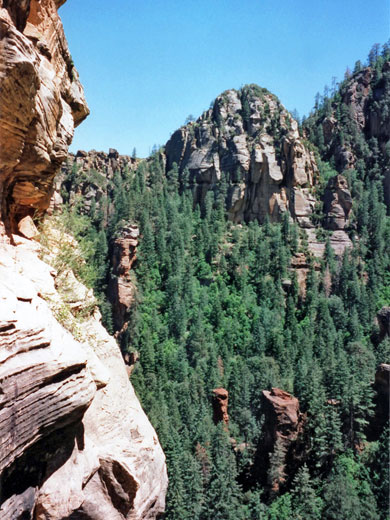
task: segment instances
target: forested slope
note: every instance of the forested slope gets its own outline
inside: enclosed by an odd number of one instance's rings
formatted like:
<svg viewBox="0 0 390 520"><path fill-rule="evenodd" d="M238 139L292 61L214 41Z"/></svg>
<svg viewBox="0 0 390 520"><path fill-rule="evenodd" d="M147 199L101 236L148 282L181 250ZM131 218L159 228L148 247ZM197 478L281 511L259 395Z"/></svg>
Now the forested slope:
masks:
<svg viewBox="0 0 390 520"><path fill-rule="evenodd" d="M134 267L137 300L128 309L128 325L119 336L123 352L132 352L140 359L133 368L132 381L167 455L170 483L167 500L166 519L270 519L388 519L388 417L383 418L383 403L379 406L378 382L374 385L378 365L390 362L390 341L385 331L380 334L375 318L380 308L390 305L390 228L385 206L389 159L389 99L390 77L389 47L371 51L367 68L357 64L355 72L321 100L303 124L300 140L318 164L318 178L305 188L315 202L303 223L291 209L291 197L277 218L265 212L258 218L228 218L230 184L251 183L250 169L235 181L236 167L227 175L214 176L200 198L196 171L189 178L186 166L167 160L164 150L108 176L106 184L96 188L102 195L85 210L82 197L73 197L69 217L78 227L86 256L96 275L91 281L101 293L107 327L112 326L110 311L104 295L111 278L119 275L109 266L113 240L132 223L140 227L140 242ZM351 188L352 209L340 223L327 205L326 186L346 191L343 177ZM228 420L217 421L213 389L228 390ZM341 229L351 240L343 253L335 254L330 238ZM77 191L77 167L65 173L68 193ZM195 133L206 123L214 144L216 135L211 112L198 122ZM264 127L273 143L283 136L277 123ZM298 283L299 261L303 257L306 267L303 283ZM283 176L275 191L294 188ZM384 365L379 372L386 388L389 373ZM322 247L320 256L312 245L313 234ZM274 158L283 173L283 156ZM249 132L235 117L241 133ZM245 121L245 111L238 116Z"/></svg>

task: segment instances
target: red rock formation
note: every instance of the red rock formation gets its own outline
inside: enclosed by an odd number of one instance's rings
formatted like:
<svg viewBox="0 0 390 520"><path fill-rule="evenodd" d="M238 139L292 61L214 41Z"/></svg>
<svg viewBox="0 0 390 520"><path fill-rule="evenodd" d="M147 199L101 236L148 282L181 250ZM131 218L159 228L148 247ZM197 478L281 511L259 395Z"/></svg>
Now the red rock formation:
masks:
<svg viewBox="0 0 390 520"><path fill-rule="evenodd" d="M256 462L258 477L264 484L268 483L273 492L277 492L280 485L284 483L286 465L295 459L297 450L298 442L302 433L304 421L299 409L299 400L287 392L277 388L272 388L271 391L263 390L262 407L264 418L263 433L259 451L256 458Z"/></svg>
<svg viewBox="0 0 390 520"><path fill-rule="evenodd" d="M268 436L274 444L279 437L289 443L296 440L300 431L302 417L299 410L299 400L287 392L273 387L271 391L263 390L263 401L264 411L266 418L266 428Z"/></svg>
<svg viewBox="0 0 390 520"><path fill-rule="evenodd" d="M128 311L134 301L135 291L135 286L131 276L131 268L136 259L136 249L138 245L139 230L137 226L128 225L122 229L118 238L113 241L111 248L112 272L113 276L110 277L108 288L108 297L113 307L113 317L115 330L121 333L126 325Z"/></svg>
<svg viewBox="0 0 390 520"><path fill-rule="evenodd" d="M223 388L217 388L213 390L212 406L213 404L213 419L215 424L222 422L227 426L229 422L228 407L228 391Z"/></svg>
<svg viewBox="0 0 390 520"><path fill-rule="evenodd" d="M64 1L42 0L6 1L0 0L0 218L10 230L17 231L17 223L21 218L47 209L51 198L53 178L64 159L73 136L73 130L89 113L80 83L70 55L57 9Z"/></svg>

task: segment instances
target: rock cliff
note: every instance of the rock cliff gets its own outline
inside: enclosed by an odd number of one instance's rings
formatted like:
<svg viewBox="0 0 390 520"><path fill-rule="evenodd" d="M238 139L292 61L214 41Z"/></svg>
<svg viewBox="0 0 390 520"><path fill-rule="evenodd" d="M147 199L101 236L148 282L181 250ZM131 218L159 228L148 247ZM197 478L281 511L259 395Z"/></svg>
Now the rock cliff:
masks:
<svg viewBox="0 0 390 520"><path fill-rule="evenodd" d="M2 1L0 5L0 164L1 171L0 186L1 219L10 230L15 231L19 220L25 216L44 211L48 207L52 192L52 184L54 176L66 156L68 147L72 139L74 129L89 113L81 86L67 44L57 9L64 1L44 0Z"/></svg>
<svg viewBox="0 0 390 520"><path fill-rule="evenodd" d="M213 412L213 418L215 425L222 421L226 426L229 424L228 405L228 395L229 395L227 390L223 388L217 388L213 390L212 400Z"/></svg>
<svg viewBox="0 0 390 520"><path fill-rule="evenodd" d="M113 209L110 200L110 196L113 190L113 181L116 174L125 177L127 173L135 169L139 161L127 155L119 155L118 151L114 149L109 149L108 153L92 150L88 152L80 150L75 154L69 153L65 162L63 163L60 174L56 177L55 184L55 195L52 202L54 207L63 202L63 199L73 205L78 199L82 198L83 204L83 212L90 215L92 207L103 212L106 224L109 216Z"/></svg>
<svg viewBox="0 0 390 520"><path fill-rule="evenodd" d="M36 235L30 216L47 210L52 193L53 177L64 159L75 128L87 115L88 110L57 11L63 0L0 0L0 244L0 518L50 520L68 518L103 519L153 519L163 511L167 481L165 460L156 435L134 394L117 344L102 327L91 292L78 282L70 269L60 273L37 257L49 246L49 257L60 253L64 238L54 229L47 246L39 246L35 241L22 238L19 233Z"/></svg>
<svg viewBox="0 0 390 520"><path fill-rule="evenodd" d="M227 189L226 204L230 220L237 222L248 221L256 219L262 223L267 215L272 220L278 220L281 214L288 209L293 217L304 227L311 227L310 218L315 202L311 190L317 175L317 169L314 157L300 138L297 123L274 95L255 85L249 85L238 91L230 89L217 97L212 107L199 118L176 131L166 145L167 171L178 165L181 184L188 183L192 188L195 202L203 201L209 190Z"/></svg>
<svg viewBox="0 0 390 520"><path fill-rule="evenodd" d="M352 206L352 199L346 178L341 175L337 175L337 176L330 178L324 194L324 201L325 225L328 229L335 230L343 230L347 225Z"/></svg>
<svg viewBox="0 0 390 520"><path fill-rule="evenodd" d="M380 57L369 66L362 68L360 63L356 66L353 74L348 76L340 83L338 91L334 93L332 97L325 98L322 106L312 114L304 123L304 132L318 147L322 158L333 163L337 170L341 173L347 170L356 170L361 178L369 178L383 181L385 202L389 211L390 207L390 175L389 162L390 118L388 107L390 99L390 63L388 55Z"/></svg>

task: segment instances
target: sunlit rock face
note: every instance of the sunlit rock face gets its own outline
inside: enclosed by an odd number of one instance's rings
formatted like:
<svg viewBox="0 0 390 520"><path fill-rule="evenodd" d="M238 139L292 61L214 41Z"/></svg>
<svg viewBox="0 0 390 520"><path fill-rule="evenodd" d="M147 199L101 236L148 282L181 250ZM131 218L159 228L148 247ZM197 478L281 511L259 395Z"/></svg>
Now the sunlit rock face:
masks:
<svg viewBox="0 0 390 520"><path fill-rule="evenodd" d="M328 229L337 230L343 230L348 223L348 221L352 206L352 199L347 180L343 175L338 175L329 179L324 195L324 211L326 218L325 225Z"/></svg>
<svg viewBox="0 0 390 520"><path fill-rule="evenodd" d="M182 185L186 182L192 188L195 202L202 202L210 190L220 191L226 189L226 202L229 218L235 222L255 220L263 222L266 217L276 222L287 209L303 227L311 227L310 218L315 201L310 191L318 174L313 154L307 149L300 138L297 123L274 95L255 85L250 85L239 91L230 90L217 97L212 107L199 118L176 131L166 145L167 172L177 163L179 170L179 179Z"/></svg>
<svg viewBox="0 0 390 520"><path fill-rule="evenodd" d="M16 245L0 244L0 485L0 518L8 519L32 517L41 520L55 520L75 514L78 518L151 519L163 511L167 481L165 460L155 432L144 413L129 381L118 345L102 326L98 311L89 311L94 296L69 271L60 275L37 256L41 246L31 241L15 236ZM66 310L86 316L75 335L68 332L71 314L67 317Z"/></svg>
<svg viewBox="0 0 390 520"><path fill-rule="evenodd" d="M50 201L54 176L66 156L74 128L89 114L81 86L69 52L57 10L63 0L0 0L0 374L0 518L6 520L22 519L51 520L78 518L94 520L153 519L163 512L167 482L165 459L154 430L144 413L129 381L118 345L102 326L92 293L77 280L70 268L61 274L39 258L48 247L51 257L59 253L64 241L55 228L44 246L37 243L38 233L31 216L44 213ZM74 331L70 325L78 312L84 319Z"/></svg>
<svg viewBox="0 0 390 520"><path fill-rule="evenodd" d="M65 157L75 128L89 113L82 88L67 45L61 21L56 9L65 2L50 0L0 0L0 184L1 216L8 229L15 230L19 220L25 216L44 211L49 204L54 176Z"/></svg>

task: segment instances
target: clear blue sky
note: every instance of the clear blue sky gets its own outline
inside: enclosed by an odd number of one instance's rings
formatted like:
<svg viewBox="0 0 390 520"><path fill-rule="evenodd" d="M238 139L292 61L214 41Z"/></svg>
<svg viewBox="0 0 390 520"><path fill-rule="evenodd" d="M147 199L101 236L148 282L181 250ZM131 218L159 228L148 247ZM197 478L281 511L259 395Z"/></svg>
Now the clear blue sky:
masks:
<svg viewBox="0 0 390 520"><path fill-rule="evenodd" d="M69 0L60 10L71 52L85 90L92 115L77 129L71 150L86 149L106 150L111 146L128 155L136 147L138 156L147 156L154 144L165 144L172 132L182 125L189 114L198 117L218 94L229 88L238 88L247 83L257 83L275 93L289 110L296 108L301 116L308 113L313 106L315 94L331 83L332 76L342 79L347 66L352 68L357 59L365 61L371 46L377 42L382 44L389 39L390 0L104 0Z"/></svg>

